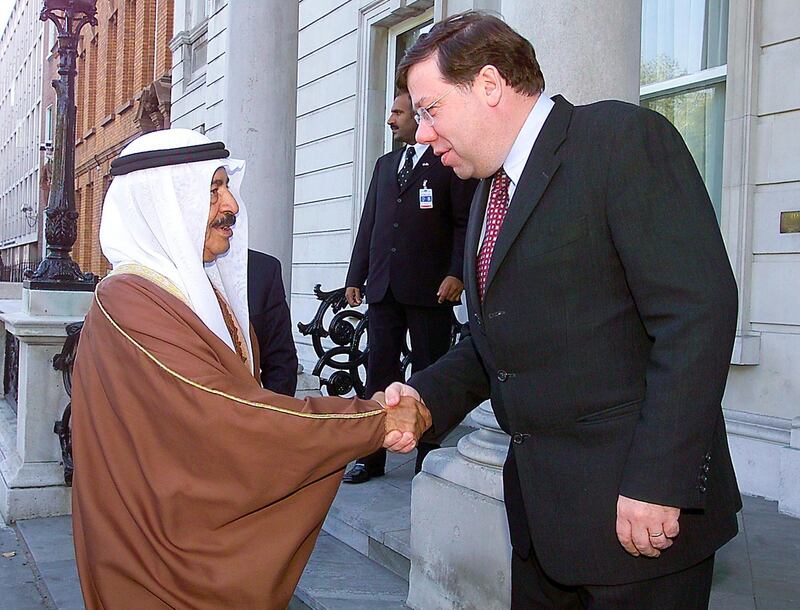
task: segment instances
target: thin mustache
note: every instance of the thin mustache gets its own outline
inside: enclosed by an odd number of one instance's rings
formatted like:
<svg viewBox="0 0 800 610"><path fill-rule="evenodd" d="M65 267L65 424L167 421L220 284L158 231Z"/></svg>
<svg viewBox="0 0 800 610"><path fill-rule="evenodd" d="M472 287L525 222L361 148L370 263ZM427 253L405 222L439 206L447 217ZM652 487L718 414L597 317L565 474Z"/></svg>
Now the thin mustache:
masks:
<svg viewBox="0 0 800 610"><path fill-rule="evenodd" d="M233 213L229 212L224 212L221 216L215 219L212 224L212 228L228 228L234 226L236 223L236 217Z"/></svg>

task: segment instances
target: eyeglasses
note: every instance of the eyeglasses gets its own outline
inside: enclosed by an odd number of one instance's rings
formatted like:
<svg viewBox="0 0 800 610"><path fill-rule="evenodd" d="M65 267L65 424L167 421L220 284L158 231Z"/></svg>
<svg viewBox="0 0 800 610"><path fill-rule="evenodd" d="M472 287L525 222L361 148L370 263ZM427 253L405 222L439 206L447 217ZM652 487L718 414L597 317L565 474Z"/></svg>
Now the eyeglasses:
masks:
<svg viewBox="0 0 800 610"><path fill-rule="evenodd" d="M435 118L430 114L429 110L457 87L453 86L441 96L426 106L417 110L414 114L414 118L418 126L422 122L431 127L435 124Z"/></svg>

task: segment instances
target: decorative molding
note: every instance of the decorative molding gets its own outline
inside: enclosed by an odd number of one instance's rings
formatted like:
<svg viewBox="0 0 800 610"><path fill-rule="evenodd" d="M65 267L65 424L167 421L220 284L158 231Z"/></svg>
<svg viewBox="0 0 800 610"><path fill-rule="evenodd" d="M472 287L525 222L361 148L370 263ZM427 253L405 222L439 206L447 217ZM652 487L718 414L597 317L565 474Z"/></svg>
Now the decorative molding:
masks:
<svg viewBox="0 0 800 610"><path fill-rule="evenodd" d="M723 409L728 434L752 439L774 444L786 446L790 446L793 423L790 419L742 411Z"/></svg>
<svg viewBox="0 0 800 610"><path fill-rule="evenodd" d="M724 129L723 180L720 227L739 289L739 316L737 324L737 335L748 336L751 330L751 287L753 252L753 207L755 188L753 173L757 123L759 60L761 50L759 42L761 2L756 0L731 3L729 19L725 125Z"/></svg>
<svg viewBox="0 0 800 610"><path fill-rule="evenodd" d="M738 366L747 366L758 365L760 360L761 333L751 333L745 334L741 333L737 333L734 343L730 364Z"/></svg>
<svg viewBox="0 0 800 610"><path fill-rule="evenodd" d="M114 111L118 116L122 114L131 108L133 104L133 100L129 99L117 107Z"/></svg>

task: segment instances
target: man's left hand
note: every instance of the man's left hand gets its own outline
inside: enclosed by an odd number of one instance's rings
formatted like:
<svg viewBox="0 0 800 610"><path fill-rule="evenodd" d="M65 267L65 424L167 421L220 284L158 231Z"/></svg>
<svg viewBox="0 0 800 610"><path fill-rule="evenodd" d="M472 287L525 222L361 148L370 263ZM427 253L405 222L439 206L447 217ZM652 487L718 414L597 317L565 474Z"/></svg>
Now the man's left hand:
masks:
<svg viewBox="0 0 800 610"><path fill-rule="evenodd" d="M438 299L438 303L442 304L445 300L455 302L460 298L464 288L463 282L454 276L446 276L442 282L437 292Z"/></svg>
<svg viewBox="0 0 800 610"><path fill-rule="evenodd" d="M627 552L634 556L644 555L648 557L659 557L662 551L670 547L679 532L679 526L680 508L658 505L633 499L620 495L618 499L617 508L616 531L618 539Z"/></svg>

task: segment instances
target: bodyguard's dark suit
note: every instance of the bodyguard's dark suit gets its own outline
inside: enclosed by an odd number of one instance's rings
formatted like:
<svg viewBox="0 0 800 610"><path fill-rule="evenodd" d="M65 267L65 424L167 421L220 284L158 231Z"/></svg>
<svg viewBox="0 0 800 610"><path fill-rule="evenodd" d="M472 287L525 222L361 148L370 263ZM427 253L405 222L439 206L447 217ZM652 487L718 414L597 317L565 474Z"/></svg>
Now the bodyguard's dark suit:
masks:
<svg viewBox="0 0 800 610"><path fill-rule="evenodd" d="M281 266L278 258L253 250L248 250L248 300L250 320L257 338L260 355L261 379L264 388L285 395L293 396L296 390L298 361L292 335L290 314L286 299L281 273Z"/></svg>
<svg viewBox="0 0 800 610"><path fill-rule="evenodd" d="M529 555L531 539L541 565L550 577L565 585L623 584L668 574L698 563L736 534L740 499L731 462L720 404L725 384L736 321L736 288L714 213L699 173L679 134L661 115L621 102L604 102L575 108L558 95L518 183L494 250L483 304L477 297L475 260L491 179L483 180L476 193L467 233L465 275L471 334L434 365L411 379L432 412L437 435L453 428L470 409L490 396L499 423L512 439L503 479L512 545L522 557ZM680 534L660 558L635 558L624 551L615 534L617 495L681 508Z"/></svg>
<svg viewBox="0 0 800 610"><path fill-rule="evenodd" d="M462 279L465 235L470 203L478 181L461 181L450 168L445 167L430 146L418 161L405 185L401 188L397 181L398 170L405 148L384 155L377 160L366 199L345 284L351 287L362 287L366 281L366 295L369 306L369 349L366 390L368 396L401 379L400 360L402 343L408 328L410 334L412 354L412 372L418 371L433 363L446 352L450 344L451 313L452 303L438 304L437 290L447 275ZM380 450L362 462L374 472L382 473L386 451ZM420 191L423 187L433 190L433 208L420 209ZM425 454L426 447L419 447L418 466Z"/></svg>
<svg viewBox="0 0 800 610"><path fill-rule="evenodd" d="M382 302L389 288L397 302L407 305L438 307L437 291L443 279L449 275L462 279L465 233L470 203L477 184L476 180L462 181L433 154L430 146L416 164L406 185L401 189L397 181L398 168L405 148L385 154L377 160L367 195L347 275L346 286L361 287L368 279L367 296L369 304ZM433 209L419 209L419 191L424 182L433 192Z"/></svg>

